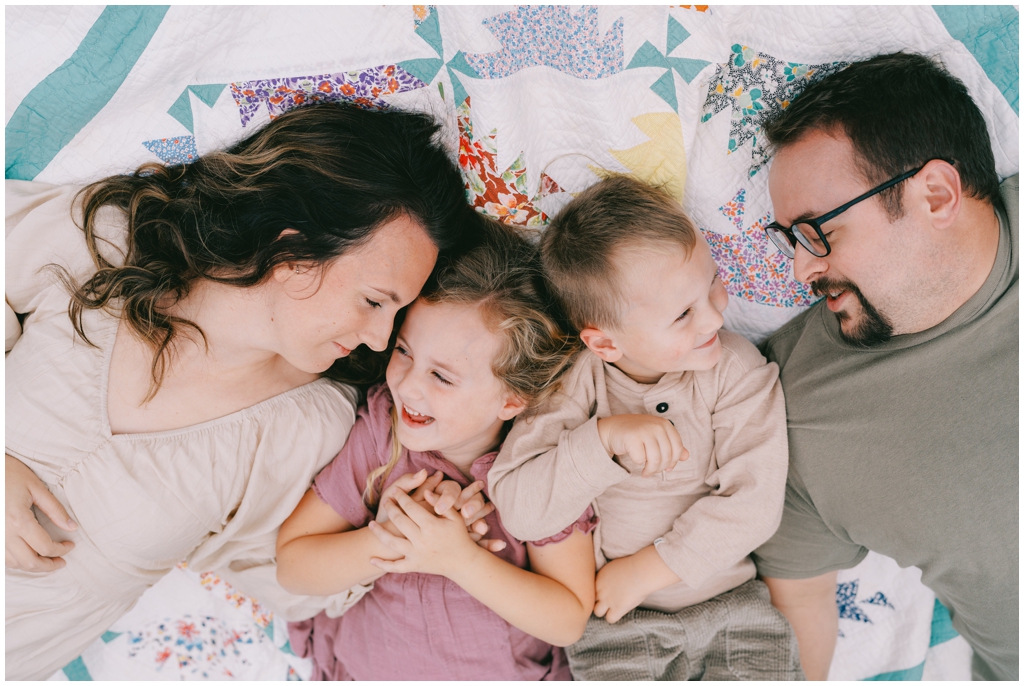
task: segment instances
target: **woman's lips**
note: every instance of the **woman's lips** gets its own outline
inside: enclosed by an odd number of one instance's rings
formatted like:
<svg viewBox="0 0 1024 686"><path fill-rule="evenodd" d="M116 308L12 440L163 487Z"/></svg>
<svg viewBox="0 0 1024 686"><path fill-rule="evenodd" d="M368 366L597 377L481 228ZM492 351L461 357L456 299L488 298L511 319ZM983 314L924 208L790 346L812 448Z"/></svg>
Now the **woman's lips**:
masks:
<svg viewBox="0 0 1024 686"><path fill-rule="evenodd" d="M412 428L421 428L433 423L434 422L434 418L424 415L418 413L414 414L410 414L406 407L402 407L401 415L403 422L408 426Z"/></svg>
<svg viewBox="0 0 1024 686"><path fill-rule="evenodd" d="M351 350L341 345L336 342L333 342L339 354L339 357L344 357L348 356L351 352Z"/></svg>

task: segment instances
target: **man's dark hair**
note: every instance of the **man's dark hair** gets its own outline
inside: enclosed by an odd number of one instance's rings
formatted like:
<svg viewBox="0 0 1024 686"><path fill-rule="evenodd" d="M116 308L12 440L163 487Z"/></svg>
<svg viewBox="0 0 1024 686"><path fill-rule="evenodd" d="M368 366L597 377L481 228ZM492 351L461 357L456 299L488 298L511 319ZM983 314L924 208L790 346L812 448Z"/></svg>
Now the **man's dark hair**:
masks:
<svg viewBox="0 0 1024 686"><path fill-rule="evenodd" d="M969 196L994 203L999 196L999 182L985 120L964 84L927 56L899 52L880 56L853 64L844 70L808 86L790 106L764 125L764 133L775 150L794 143L812 130L843 133L850 139L859 159L861 171L873 186L936 158L952 159L960 175L964 192ZM902 215L902 183L879 195L889 216L894 219Z"/></svg>

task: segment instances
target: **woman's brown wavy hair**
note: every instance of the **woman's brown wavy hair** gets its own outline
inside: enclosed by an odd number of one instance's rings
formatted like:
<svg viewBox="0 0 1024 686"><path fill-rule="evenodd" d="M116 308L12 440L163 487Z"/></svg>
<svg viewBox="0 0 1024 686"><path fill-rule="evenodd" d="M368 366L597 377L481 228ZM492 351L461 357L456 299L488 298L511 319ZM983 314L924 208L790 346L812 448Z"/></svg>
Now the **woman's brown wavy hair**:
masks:
<svg viewBox="0 0 1024 686"><path fill-rule="evenodd" d="M344 103L320 103L291 110L228 149L209 153L186 165L144 164L131 174L110 177L89 185L80 192L83 231L97 271L82 284L72 284L66 274L62 277L72 294L69 314L79 335L88 342L82 319L85 310L105 309L121 317L136 336L153 346L151 399L158 389L169 364L172 341L186 328L205 338L196 323L168 314L166 309L187 296L193 283L201 279L247 288L265 281L276 266L293 261L320 266L368 240L377 228L404 213L420 223L443 255L464 248L467 207L463 183L458 170L436 138L440 126L428 115L394 110L366 110ZM106 206L120 209L127 222L125 261L117 266L100 255L97 216ZM355 382L371 382L381 377L387 358L361 347L334 365L327 375Z"/></svg>

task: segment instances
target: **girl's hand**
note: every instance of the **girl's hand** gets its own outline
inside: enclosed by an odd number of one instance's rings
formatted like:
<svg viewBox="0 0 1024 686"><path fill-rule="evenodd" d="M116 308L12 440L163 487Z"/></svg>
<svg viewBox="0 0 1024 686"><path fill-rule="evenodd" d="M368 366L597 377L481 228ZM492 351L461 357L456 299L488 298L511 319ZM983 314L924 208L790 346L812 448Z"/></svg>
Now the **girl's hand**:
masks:
<svg viewBox="0 0 1024 686"><path fill-rule="evenodd" d="M38 522L31 509L34 505L59 527L67 531L74 531L78 525L71 520L65 509L29 467L10 455L6 455L5 474L5 564L6 568L35 572L50 572L64 567L66 563L61 556L67 554L74 546L73 541L55 542Z"/></svg>
<svg viewBox="0 0 1024 686"><path fill-rule="evenodd" d="M447 577L468 565L473 555L477 554L478 548L468 533L464 518L453 508L448 508L443 516L437 516L417 503L407 494L397 490L392 498L380 506L387 509L388 517L404 538L394 535L376 522L371 522L368 527L383 544L404 557L394 561L372 558L370 563L388 573L405 573L416 572L442 575Z"/></svg>
<svg viewBox="0 0 1024 686"><path fill-rule="evenodd" d="M464 489L455 481L444 479L444 473L438 470L428 477L425 469L413 474L403 475L387 488L381 496L381 503L393 499L394 494L399 491L408 493L413 500L428 509L432 508L436 515L443 515L453 508L459 511L465 521L471 538L481 547L491 552L499 552L505 548L506 544L503 540L486 538L489 528L484 518L494 510L494 505L486 501L483 494L484 482L475 481ZM376 521L381 524L392 534L400 535L394 527L388 523L387 510L382 505L378 510Z"/></svg>

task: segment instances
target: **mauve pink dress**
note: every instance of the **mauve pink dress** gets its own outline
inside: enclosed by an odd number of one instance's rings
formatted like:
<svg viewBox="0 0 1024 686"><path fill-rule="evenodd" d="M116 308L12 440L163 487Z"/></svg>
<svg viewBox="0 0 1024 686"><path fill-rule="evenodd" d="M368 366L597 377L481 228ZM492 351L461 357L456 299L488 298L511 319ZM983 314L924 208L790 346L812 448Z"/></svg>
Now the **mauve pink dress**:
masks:
<svg viewBox="0 0 1024 686"><path fill-rule="evenodd" d="M288 624L291 647L298 656L313 656L315 680L572 680L564 652L512 626L449 579L435 574L387 574L376 581L372 590L340 618L328 618L324 612L309 620ZM390 454L390 412L393 401L385 385L372 388L342 451L316 478L313 487L318 496L355 527L364 527L375 515L365 506L362 496L368 473L387 462ZM464 487L471 482L438 453L404 451L384 487L402 475L425 468L431 473L438 470ZM496 512L488 516L489 537L506 541L506 548L496 555L520 568L527 568L527 547L505 531ZM558 535L537 543L546 544L565 539L575 527L590 533L598 521L590 507L577 522ZM497 453L491 453L476 460L470 470L474 480L484 481Z"/></svg>

